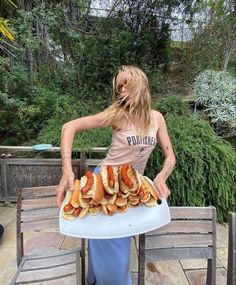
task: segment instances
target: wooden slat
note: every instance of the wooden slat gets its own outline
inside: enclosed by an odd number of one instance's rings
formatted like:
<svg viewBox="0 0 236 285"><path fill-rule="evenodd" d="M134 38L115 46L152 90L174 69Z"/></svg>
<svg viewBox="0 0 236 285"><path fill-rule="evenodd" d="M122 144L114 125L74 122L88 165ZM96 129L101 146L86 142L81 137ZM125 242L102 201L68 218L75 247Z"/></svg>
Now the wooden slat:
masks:
<svg viewBox="0 0 236 285"><path fill-rule="evenodd" d="M102 159L86 159L86 165L91 166L95 166L99 165L102 161Z"/></svg>
<svg viewBox="0 0 236 285"><path fill-rule="evenodd" d="M11 158L7 159L0 159L0 164L3 165L7 165L5 164L12 165L21 165L19 166L25 165L34 166L38 165L43 166L43 165L47 166L56 165L61 165L61 159L56 159L58 158L53 159L47 158ZM73 159L72 161L72 165L78 165L80 160L78 159Z"/></svg>
<svg viewBox="0 0 236 285"><path fill-rule="evenodd" d="M35 199L32 199L22 200L22 210L26 210L35 209L43 208L56 207L56 196L52 196L54 197L47 197Z"/></svg>
<svg viewBox="0 0 236 285"><path fill-rule="evenodd" d="M181 247L201 247L205 246L212 245L212 235L210 234L176 234L172 235L154 236L147 236L146 239L146 249L164 248Z"/></svg>
<svg viewBox="0 0 236 285"><path fill-rule="evenodd" d="M22 196L24 199L27 198L47 197L48 196L56 195L56 185L52 185L54 186L47 186L37 187L23 188L22 191Z"/></svg>
<svg viewBox="0 0 236 285"><path fill-rule="evenodd" d="M213 208L211 207L170 207L170 211L171 219L193 219L201 219L203 220L212 219L212 214Z"/></svg>
<svg viewBox="0 0 236 285"><path fill-rule="evenodd" d="M189 247L187 248L180 248L166 249L166 248L154 250L153 249L149 250L145 250L145 252L146 262L151 261L160 260L164 261L166 260L187 259L208 259L212 258L212 248L193 248Z"/></svg>
<svg viewBox="0 0 236 285"><path fill-rule="evenodd" d="M32 146L0 146L0 151L3 152L15 152L13 151L22 152L28 151L32 152L35 152ZM86 151L93 152L104 152L108 150L108 148L106 147L94 147L96 148L91 148L88 150ZM60 147L52 147L49 152L60 152ZM85 151L84 149L76 148L77 149L73 149L73 152L77 151L78 152Z"/></svg>
<svg viewBox="0 0 236 285"><path fill-rule="evenodd" d="M65 265L47 269L44 269L36 271L21 271L16 281L16 284L28 284L37 282L42 281L52 280L76 274L76 269L75 264L68 264L70 265Z"/></svg>
<svg viewBox="0 0 236 285"><path fill-rule="evenodd" d="M53 208L48 208L40 209L28 210L22 211L21 216L21 220L22 222L37 221L45 219L47 219L59 217L59 215L60 209L55 207Z"/></svg>
<svg viewBox="0 0 236 285"><path fill-rule="evenodd" d="M146 236L162 234L167 233L208 233L212 232L212 222L210 221L199 221L195 220L191 221L178 220L174 220L169 224L156 230L146 233Z"/></svg>
<svg viewBox="0 0 236 285"><path fill-rule="evenodd" d="M70 254L68 255L60 255L55 257L49 258L51 257L47 258L46 257L39 259L32 259L26 260L24 265L22 269L22 271L31 270L41 269L63 265L68 264L74 263L76 262L76 258L75 254Z"/></svg>
<svg viewBox="0 0 236 285"><path fill-rule="evenodd" d="M77 279L75 275L71 275L73 276L68 276L64 278L60 278L60 280L53 280L42 282L44 281L38 282L34 282L33 285L72 285L79 284L81 283L76 283ZM80 278L79 279L80 281Z"/></svg>
<svg viewBox="0 0 236 285"><path fill-rule="evenodd" d="M60 229L59 228L59 218L56 218L52 219L47 219L38 221L30 222L26 222L22 223L21 227L21 231L22 233L28 231L37 231L45 229L51 229L51 231Z"/></svg>

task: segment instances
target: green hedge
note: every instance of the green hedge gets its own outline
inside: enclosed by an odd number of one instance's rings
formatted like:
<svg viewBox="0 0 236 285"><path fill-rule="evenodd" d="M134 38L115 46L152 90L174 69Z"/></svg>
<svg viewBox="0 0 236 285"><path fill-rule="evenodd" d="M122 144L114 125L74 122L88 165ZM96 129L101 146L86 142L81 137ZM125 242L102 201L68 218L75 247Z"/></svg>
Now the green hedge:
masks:
<svg viewBox="0 0 236 285"><path fill-rule="evenodd" d="M218 221L223 221L227 220L228 211L236 211L236 175L235 171L236 167L236 153L229 143L217 136L207 122L192 117L184 116L178 116L174 114L166 114L165 117L167 124L169 133L175 152L177 161L176 166L172 174L167 181L171 191L170 204L178 206L207 206L212 205L217 208L217 217ZM156 147L149 160L146 170L146 175L153 179L157 173L161 170L164 159L160 147Z"/></svg>

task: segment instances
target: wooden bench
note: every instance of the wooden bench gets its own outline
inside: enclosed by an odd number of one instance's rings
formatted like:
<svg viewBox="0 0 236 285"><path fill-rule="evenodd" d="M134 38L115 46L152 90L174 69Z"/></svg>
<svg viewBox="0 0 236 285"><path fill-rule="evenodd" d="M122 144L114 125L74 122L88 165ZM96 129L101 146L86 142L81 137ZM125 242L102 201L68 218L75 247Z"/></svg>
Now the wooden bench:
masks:
<svg viewBox="0 0 236 285"><path fill-rule="evenodd" d="M206 281L208 285L216 285L216 209L213 207L170 207L171 217L171 223L161 228L139 236L139 254L138 283L140 285L145 285L145 263L150 262L163 260L192 259L208 259L207 268L207 276Z"/></svg>
<svg viewBox="0 0 236 285"><path fill-rule="evenodd" d="M230 212L229 215L229 220L228 224L229 228L228 233L229 233L228 240L228 262L227 281L227 285L232 285L236 284L236 213Z"/></svg>
<svg viewBox="0 0 236 285"><path fill-rule="evenodd" d="M48 233L58 233L59 221L59 210L56 206L56 186L47 186L43 187L24 188L19 190L17 196L17 261L18 269L10 284L51 284L85 284L85 252L84 239L81 243L81 248L78 248L70 250L56 250L51 254L43 253L43 255L29 255L25 254L24 246L25 246L24 234L29 232L34 233L42 231Z"/></svg>

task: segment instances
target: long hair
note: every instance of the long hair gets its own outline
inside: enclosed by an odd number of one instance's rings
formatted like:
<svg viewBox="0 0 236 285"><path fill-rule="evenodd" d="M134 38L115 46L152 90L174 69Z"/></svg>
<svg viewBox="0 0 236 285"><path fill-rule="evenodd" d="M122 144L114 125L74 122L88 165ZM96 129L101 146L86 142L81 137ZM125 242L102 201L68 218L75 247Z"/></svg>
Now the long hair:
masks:
<svg viewBox="0 0 236 285"><path fill-rule="evenodd" d="M151 98L148 81L147 77L143 71L137 67L128 65L124 65L119 68L113 79L113 103L107 110L108 113L106 121L107 122L116 127L120 128L119 123L124 117L124 115L128 122L135 125L141 135L145 135L148 131L151 123Z"/></svg>

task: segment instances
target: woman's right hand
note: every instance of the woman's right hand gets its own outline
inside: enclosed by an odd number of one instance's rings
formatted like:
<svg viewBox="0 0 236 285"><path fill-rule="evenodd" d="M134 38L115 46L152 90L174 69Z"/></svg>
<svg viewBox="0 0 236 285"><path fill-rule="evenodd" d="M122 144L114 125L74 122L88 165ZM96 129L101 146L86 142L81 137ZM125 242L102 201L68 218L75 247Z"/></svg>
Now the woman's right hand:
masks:
<svg viewBox="0 0 236 285"><path fill-rule="evenodd" d="M57 195L57 206L60 208L65 196L65 190L69 188L70 189L72 190L74 187L74 173L71 171L64 171L59 184L56 189Z"/></svg>

